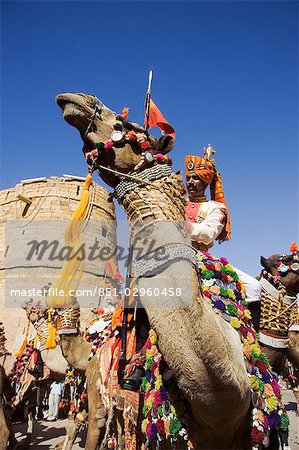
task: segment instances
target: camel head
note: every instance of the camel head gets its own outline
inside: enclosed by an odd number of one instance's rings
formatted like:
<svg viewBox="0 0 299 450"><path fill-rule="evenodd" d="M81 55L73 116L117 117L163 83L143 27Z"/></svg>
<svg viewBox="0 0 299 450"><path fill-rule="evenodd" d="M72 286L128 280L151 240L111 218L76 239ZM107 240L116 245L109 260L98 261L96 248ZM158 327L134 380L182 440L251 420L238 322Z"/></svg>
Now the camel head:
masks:
<svg viewBox="0 0 299 450"><path fill-rule="evenodd" d="M286 288L286 292L295 295L299 294L299 252L293 254L275 254L267 258L261 256L261 264L267 272L274 276L278 275L280 283Z"/></svg>
<svg viewBox="0 0 299 450"><path fill-rule="evenodd" d="M161 158L172 149L175 140L170 136L166 135L157 140L154 136L148 134L144 128L136 123L128 122L125 114L119 115L115 114L112 110L106 107L96 96L79 93L74 94L70 93L57 94L56 101L58 105L62 110L64 119L71 125L79 130L83 143L83 151L89 165L91 160L93 161L93 167L97 170L102 179L109 185L113 187L118 183L119 177L97 166L106 167L122 173L127 173L140 168L146 163L144 154L149 150L153 157L157 157Z"/></svg>
<svg viewBox="0 0 299 450"><path fill-rule="evenodd" d="M47 311L42 308L41 302L34 302L34 299L30 299L23 303L22 308L25 309L28 320L33 324L37 322L44 314L44 311Z"/></svg>

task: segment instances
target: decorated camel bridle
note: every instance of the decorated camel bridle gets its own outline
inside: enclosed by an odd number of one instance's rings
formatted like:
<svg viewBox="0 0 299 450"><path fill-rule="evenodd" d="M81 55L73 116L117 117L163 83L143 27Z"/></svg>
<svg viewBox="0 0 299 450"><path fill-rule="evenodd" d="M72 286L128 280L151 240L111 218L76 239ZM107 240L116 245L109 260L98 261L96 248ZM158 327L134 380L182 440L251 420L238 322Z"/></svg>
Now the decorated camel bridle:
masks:
<svg viewBox="0 0 299 450"><path fill-rule="evenodd" d="M284 259L286 255L281 255L277 263L277 272L275 276L272 275L265 270L262 271L261 280L262 291L261 302L261 313L259 337L261 343L272 347L281 349L288 348L289 343L289 339L287 335L288 331L299 331L299 307L298 300L296 295L287 295L285 286L281 283L281 277L290 271L298 273L299 269L297 251L294 251L291 264L285 264Z"/></svg>
<svg viewBox="0 0 299 450"><path fill-rule="evenodd" d="M129 122L125 122L128 117L128 108L124 108L121 114L114 113L115 117L114 129L111 134L110 139L105 142L101 141L96 144L96 148L89 152L85 153L85 157L91 174L95 170L101 169L119 176L123 179L127 178L138 183L155 186L150 181L136 175L140 170L149 165L156 164L171 165L172 163L171 159L167 156L155 151L152 145L148 131L145 129L137 133L133 129L129 130L126 128L130 128ZM119 148L125 146L128 142L139 147L141 158L140 162L137 164L132 173L125 174L101 165L98 158L101 151L111 151L115 147ZM102 109L104 105L95 95L92 106L93 112L90 117L84 136L84 142L86 142L87 136L93 126L96 116L100 118Z"/></svg>
<svg viewBox="0 0 299 450"><path fill-rule="evenodd" d="M36 331L36 339L34 345L36 348L37 342L39 342L38 349L41 351L47 349L51 349L56 347L55 334L56 336L56 330L55 326L57 313L54 309L45 307L43 306L41 301L34 302L31 298L26 305L26 314L28 321L28 323L31 322L31 315L36 315L36 320L32 323L34 328ZM49 334L53 335L55 336L51 336L51 342L49 339Z"/></svg>
<svg viewBox="0 0 299 450"><path fill-rule="evenodd" d="M138 233L148 225L143 223L145 219L153 218L156 222L165 219L181 224L180 229L185 228L182 219L186 207L185 188L181 185L182 177L171 170L172 161L168 156L157 152L153 147L150 137L146 129L140 134L132 130L128 131L130 124L126 120L128 116L128 109L124 108L122 114L115 114L115 124L109 140L105 142L98 142L95 149L85 154L86 159L90 172L104 170L118 175L120 179L115 188L114 195L123 206L127 215L133 237L137 239L138 235L135 230L138 229ZM99 152L111 150L115 147L124 146L128 143L139 146L141 159L131 173L123 173L106 167L100 164ZM134 263L134 276L142 276L146 273L161 270L168 264L179 258L188 260L196 265L195 253L193 247L179 243L167 246L165 250L165 258L164 263L158 264L154 257L151 264L149 263L152 255L147 255ZM94 111L90 118L85 135L85 139L93 123L97 113L101 113L103 103L95 97L93 103ZM154 188L149 202L144 199L148 194L148 186Z"/></svg>

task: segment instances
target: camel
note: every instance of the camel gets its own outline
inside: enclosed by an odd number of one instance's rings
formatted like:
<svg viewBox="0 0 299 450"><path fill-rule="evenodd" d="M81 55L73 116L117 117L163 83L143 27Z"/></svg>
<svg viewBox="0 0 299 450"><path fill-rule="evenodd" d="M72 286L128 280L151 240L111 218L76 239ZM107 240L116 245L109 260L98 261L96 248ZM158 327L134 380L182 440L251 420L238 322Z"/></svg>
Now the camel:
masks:
<svg viewBox="0 0 299 450"><path fill-rule="evenodd" d="M91 352L92 344L86 341L80 333L80 325L78 316L78 322L74 324L76 328L75 333L69 333L70 330L58 329L59 337L59 345L52 349L46 349L45 344L48 336L47 317L47 312L46 308L41 308L29 301L24 303L27 317L33 325L36 330L41 346L40 345L41 356L44 362L51 372L51 376L57 379L65 376L67 368L70 364L75 369L85 373L88 385L88 393L91 398L95 398L95 401L89 403L89 411L91 411L91 417L95 417L95 412L98 407L98 397L96 389L96 382L99 377L99 367L97 361L89 358ZM75 440L80 430L80 423L71 420L67 422L65 439L59 444L57 444L57 449L71 450ZM114 280L110 282L114 285Z"/></svg>
<svg viewBox="0 0 299 450"><path fill-rule="evenodd" d="M52 376L57 379L61 378L62 379L64 378L68 367L68 362L63 356L62 351L60 346L58 345L54 348L50 349L46 348L45 344L48 336L47 318L45 317L46 311L46 306L42 311L42 316L39 311L33 303L29 301L24 303L23 307L26 311L27 318L31 322L37 333L38 339L39 337L41 357L44 363L51 372Z"/></svg>
<svg viewBox="0 0 299 450"><path fill-rule="evenodd" d="M87 379L91 385L95 385L95 381L98 377L98 366L91 361L87 371L88 361L92 345L85 340L81 335L79 335L70 339L70 335L61 334L59 345L52 349L48 349L44 346L48 336L47 329L47 320L45 317L46 309L42 309L42 318L37 309L31 302L26 302L24 306L28 318L35 328L41 344L40 348L42 360L50 370L52 375L57 379L64 378L69 364L75 369L86 373ZM66 426L66 435L64 440L55 447L58 449L71 450L81 427L79 423L69 419ZM69 341L73 345L70 347ZM92 405L89 407L92 409Z"/></svg>
<svg viewBox="0 0 299 450"><path fill-rule="evenodd" d="M36 331L39 338L41 358L50 371L48 375L40 380L33 375L28 375L26 379L27 383L21 389L13 406L14 407L26 398L29 402L28 426L27 427L26 437L20 446L25 447L30 445L33 429L33 412L35 409L37 398L37 393L36 388L40 388L40 398L42 398L48 385L52 383L53 379L59 380L63 380L65 376L68 367L68 363L62 354L61 348L59 345L51 349L46 348L45 344L48 336L48 327L46 313L46 309L39 308L30 301L27 301L23 306L26 311L27 318L32 324ZM80 427L73 421L69 421L66 431L67 433L65 438L58 448L63 448L67 450L71 449ZM11 426L10 427L10 445L20 447L16 440Z"/></svg>
<svg viewBox="0 0 299 450"><path fill-rule="evenodd" d="M11 448L17 447L20 448L24 448L29 445L32 437L34 419L33 419L35 407L39 408L39 400L42 399L46 384L50 381L46 379L39 380L32 374L25 370L23 383L14 400L10 407L5 409L5 413L7 424L9 444ZM24 400L29 402L27 407L28 411L28 420L25 440L20 445L15 438L13 429L10 418L13 411ZM4 348L5 338L2 324L0 324L0 356L4 356L3 366L0 367L1 374L0 375L1 381L0 385L1 391L1 397L5 398L7 402L14 394L11 389L11 383L5 371L5 368L8 374L10 370L9 360L6 365L6 356L11 354ZM6 431L2 421L3 411L1 402L0 418L1 426L3 426L3 439L6 438ZM36 322L37 318L36 310L32 310L32 318L28 311L28 317L34 323ZM55 376L62 378L63 373L58 374L55 370ZM37 394L37 390L39 390L39 395ZM55 352L57 356L59 353ZM53 356L52 361L55 360ZM64 361L65 365L66 367L66 361Z"/></svg>
<svg viewBox="0 0 299 450"><path fill-rule="evenodd" d="M296 303L296 297L299 292L299 272L288 272L283 276L279 277L279 281L274 282L278 267L277 263L282 257L282 261L287 261L292 257L289 255L274 254L268 258L261 256L261 263L265 270L261 275L268 276L268 281L277 288L285 290L285 294L291 297L294 304L292 307L292 316L288 321L286 328L279 330L274 326L275 322L273 321L268 324L262 324L259 332L264 332L268 335L278 338L282 338L284 347L279 347L275 348L271 343L266 344L260 335L260 344L264 352L268 358L273 369L277 374L281 375L287 358L288 358L295 368L299 369L299 351L298 306ZM261 308L268 308L262 302ZM288 306L286 304L284 308ZM278 343L277 345L282 345Z"/></svg>
<svg viewBox="0 0 299 450"><path fill-rule="evenodd" d="M197 444L197 448L248 448L250 425L249 413L250 405L250 389L240 341L237 332L214 311L209 302L203 298L192 259L187 253L190 242L183 229L178 223L183 221L185 205L184 189L181 185L182 178L165 165L159 166L159 176L144 182L135 181L135 192L131 191L129 184L122 178L122 174L130 174L134 177L134 168L139 168L146 164L139 147L131 142L114 143L108 152L105 148L99 149L100 166L98 172L102 179L114 189L124 207L129 221L132 240L138 231L138 222L134 223L135 214L132 196L136 195L135 200L142 200L143 205L147 205L147 214L139 219L139 227L143 226L144 233L150 235L154 244L150 251L157 251L162 247L168 247L176 245L180 252L186 251L186 256L175 259L161 269L161 273L146 277L146 269L142 264L147 248L139 251L138 261L135 267L135 272L139 271L138 286L145 294L142 298L142 303L147 313L151 326L157 333L162 354L175 376L179 387L189 404L189 416L190 432ZM83 151L87 153L95 149L98 142L109 140L114 129L115 115L110 109L98 101L95 110L95 97L84 94L59 94L56 101L63 111L64 119L78 129L84 142ZM95 416L100 423L89 425L86 448L96 449L106 421L104 408L99 398L98 409ZM159 140L150 135L151 143L157 153L163 156L169 152L173 145L173 139L169 136L164 136ZM166 297L157 305L151 296L146 294L155 286L160 292L174 289L177 295ZM138 133L145 130L138 125L126 122L125 127ZM133 242L133 251L137 243Z"/></svg>
<svg viewBox="0 0 299 450"><path fill-rule="evenodd" d="M98 357L90 358L92 345L91 343L86 341L80 333L79 324L79 317L77 317L78 323L73 322L74 328L72 333L65 329L59 327L58 332L60 336L60 343L63 355L71 366L78 370L84 371L86 375L88 396L89 401L88 406L88 437L85 448L89 448L89 440L95 441L94 435L96 432L96 439L99 439L98 431L99 427L103 429L106 421L102 418L106 415L98 393L97 384L100 374ZM71 450L73 444L80 428L74 429L74 424L72 424L69 431L67 428L67 437L65 443L66 447L63 447L64 450Z"/></svg>

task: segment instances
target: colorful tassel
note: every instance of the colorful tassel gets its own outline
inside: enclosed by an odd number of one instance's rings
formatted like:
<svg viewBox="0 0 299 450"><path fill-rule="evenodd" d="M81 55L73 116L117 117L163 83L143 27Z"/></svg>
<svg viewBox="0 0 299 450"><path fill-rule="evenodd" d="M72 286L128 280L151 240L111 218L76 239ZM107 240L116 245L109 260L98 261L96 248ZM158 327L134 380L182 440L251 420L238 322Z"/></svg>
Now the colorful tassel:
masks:
<svg viewBox="0 0 299 450"><path fill-rule="evenodd" d="M26 328L25 337L21 346L17 353L15 354L16 358L20 358L24 352L28 343L28 337L30 325L30 321L28 320L27 326Z"/></svg>
<svg viewBox="0 0 299 450"><path fill-rule="evenodd" d="M297 253L299 250L299 249L296 243L294 242L292 242L289 247L290 252L293 253Z"/></svg>
<svg viewBox="0 0 299 450"><path fill-rule="evenodd" d="M50 312L48 314L48 332L49 332L47 340L45 345L47 349L53 349L57 346L55 338L56 336L56 329L54 325L52 324Z"/></svg>
<svg viewBox="0 0 299 450"><path fill-rule="evenodd" d="M83 273L84 262L75 258L71 258L67 261L65 261L57 280L52 288L54 288L53 292L64 291L64 297L56 296L47 296L47 305L54 308L70 306L71 298L69 294L70 290L76 291ZM74 255L81 245L81 234L82 222L85 218L89 203L90 196L89 191L92 181L92 176L89 172L87 176L84 184L82 196L78 205L66 229L65 236L65 245L72 248Z"/></svg>
<svg viewBox="0 0 299 450"><path fill-rule="evenodd" d="M125 120L128 118L129 108L125 107L124 109L123 107L122 114Z"/></svg>

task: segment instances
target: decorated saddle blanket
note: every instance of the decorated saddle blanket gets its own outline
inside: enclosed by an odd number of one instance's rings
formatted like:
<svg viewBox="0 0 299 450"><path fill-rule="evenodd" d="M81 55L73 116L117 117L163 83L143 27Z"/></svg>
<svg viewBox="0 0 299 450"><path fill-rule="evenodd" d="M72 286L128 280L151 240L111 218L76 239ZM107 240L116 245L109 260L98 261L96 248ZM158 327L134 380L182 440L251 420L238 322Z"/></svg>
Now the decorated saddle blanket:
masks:
<svg viewBox="0 0 299 450"><path fill-rule="evenodd" d="M231 324L236 329L244 330L241 325L247 326L249 332L253 335L254 331L250 325L251 314L247 307L246 299L246 294L244 286L238 275L233 268L228 262L226 258L216 258L206 252L198 251L197 256L199 281L202 287L203 295L210 300L212 307L221 312L223 318Z"/></svg>
<svg viewBox="0 0 299 450"><path fill-rule="evenodd" d="M258 344L257 334L251 325L251 316L245 299L246 295L244 286L238 275L225 258L216 258L206 252L199 251L197 255L199 280L205 297L216 311L238 332L243 348L243 352L248 374L250 388L252 393L251 437L252 447L257 449L268 443L270 429L275 428L282 434L287 434L289 419L283 408L280 389L277 377L271 370L266 356L261 350ZM188 441L188 427L182 399L174 399L170 392L176 392L165 379L165 368L163 368L163 359L158 347L158 339L152 329L147 343L145 373L142 386L145 393L144 400L142 430L146 436L148 442L154 441L158 442L165 438L170 438L174 442L180 438ZM189 441L188 446L192 447L193 443Z"/></svg>
<svg viewBox="0 0 299 450"><path fill-rule="evenodd" d="M96 355L99 359L100 373L100 377L98 381L98 388L101 393L106 410L109 412L115 407L121 410L126 409L127 413L131 415L131 418L136 424L137 422L139 403L139 393L128 391L121 389L118 380L119 361L121 350L121 340L120 335L115 335L102 346L101 351ZM129 359L134 355L136 346L135 331L133 330L128 332L127 339L127 358Z"/></svg>
<svg viewBox="0 0 299 450"><path fill-rule="evenodd" d="M226 258L216 258L206 252L199 251L197 255L198 265L198 274L205 298L209 300L213 308L221 313L223 318L238 332L243 348L244 359L246 364L252 396L252 405L251 439L253 447L259 448L263 445L267 446L270 430L275 427L282 434L287 432L289 421L288 417L283 408L281 397L281 392L276 374L272 371L266 356L261 350L258 343L258 336L251 324L251 315L245 299L246 295L243 283Z"/></svg>

